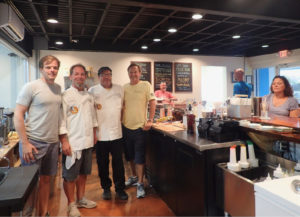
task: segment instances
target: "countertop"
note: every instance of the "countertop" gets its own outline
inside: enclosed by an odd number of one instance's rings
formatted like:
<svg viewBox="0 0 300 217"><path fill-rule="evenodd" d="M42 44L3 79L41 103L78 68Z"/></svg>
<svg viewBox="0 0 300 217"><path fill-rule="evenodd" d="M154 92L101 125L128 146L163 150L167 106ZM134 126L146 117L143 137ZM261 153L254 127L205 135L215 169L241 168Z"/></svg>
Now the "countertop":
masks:
<svg viewBox="0 0 300 217"><path fill-rule="evenodd" d="M172 138L176 141L178 141L187 145L194 148L199 151L203 151L211 149L223 148L232 146L233 145L239 145L241 142L239 140L230 142L218 143L202 138L201 139L198 135L198 131L196 130L195 134L188 134L186 129L184 129L177 127L172 131L168 129L171 127L167 127L167 130L164 130L164 125L162 124L153 124L152 129L162 133Z"/></svg>
<svg viewBox="0 0 300 217"><path fill-rule="evenodd" d="M4 182L0 186L0 207L10 207L14 212L22 210L25 203L33 188L37 185L38 177L38 165L33 165L29 166L25 166L16 168L10 168L7 176Z"/></svg>
<svg viewBox="0 0 300 217"><path fill-rule="evenodd" d="M290 127L295 129L299 129L300 131L300 118L291 117L281 116L275 116L269 115L270 119L261 119L258 117L252 117L246 120L250 120L252 122L261 123L271 125L283 126Z"/></svg>
<svg viewBox="0 0 300 217"><path fill-rule="evenodd" d="M9 138L9 143L6 145L2 145L4 146L0 147L0 159L5 156L18 144L19 140L20 139L16 139L10 140Z"/></svg>

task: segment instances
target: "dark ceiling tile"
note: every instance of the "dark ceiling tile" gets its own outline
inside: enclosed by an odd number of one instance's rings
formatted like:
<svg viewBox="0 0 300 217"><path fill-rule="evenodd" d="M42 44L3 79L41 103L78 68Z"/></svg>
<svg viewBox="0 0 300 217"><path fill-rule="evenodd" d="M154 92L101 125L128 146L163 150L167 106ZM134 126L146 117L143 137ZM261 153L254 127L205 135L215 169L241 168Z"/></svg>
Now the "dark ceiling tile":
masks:
<svg viewBox="0 0 300 217"><path fill-rule="evenodd" d="M154 16L140 15L142 16L138 16L140 17L133 22L135 23L132 23L131 27L142 28L151 28L157 23L159 22L164 18L160 17Z"/></svg>
<svg viewBox="0 0 300 217"><path fill-rule="evenodd" d="M225 21L227 22L231 22L242 23L246 23L254 20L249 18L234 17L230 17L230 18Z"/></svg>
<svg viewBox="0 0 300 217"><path fill-rule="evenodd" d="M207 29L202 32L207 33L213 33L217 34L228 29L229 28L231 28L235 26L237 27L238 26L237 24L233 24L221 22L222 23L216 24L218 25L212 26L213 27Z"/></svg>
<svg viewBox="0 0 300 217"><path fill-rule="evenodd" d="M274 23L274 21L268 20L255 20L250 23L254 24L263 25L268 25Z"/></svg>
<svg viewBox="0 0 300 217"><path fill-rule="evenodd" d="M191 24L183 28L182 31L193 32L195 32L200 31L200 30L205 28L215 23L211 21L207 21L203 20L204 21L199 20L201 21L191 23Z"/></svg>
<svg viewBox="0 0 300 217"><path fill-rule="evenodd" d="M163 9L147 8L146 9L145 7L144 14L158 14L156 15L166 16L170 14L173 10Z"/></svg>
<svg viewBox="0 0 300 217"><path fill-rule="evenodd" d="M204 17L204 19L217 21L221 21L225 19L225 18L229 18L226 16L217 15L209 14L205 14Z"/></svg>
<svg viewBox="0 0 300 217"><path fill-rule="evenodd" d="M257 28L257 26L248 24L245 24L241 25L237 25L233 28L229 27L228 29L229 29L228 31L224 31L223 34L230 35L237 35L235 34L243 35L244 32L248 32Z"/></svg>

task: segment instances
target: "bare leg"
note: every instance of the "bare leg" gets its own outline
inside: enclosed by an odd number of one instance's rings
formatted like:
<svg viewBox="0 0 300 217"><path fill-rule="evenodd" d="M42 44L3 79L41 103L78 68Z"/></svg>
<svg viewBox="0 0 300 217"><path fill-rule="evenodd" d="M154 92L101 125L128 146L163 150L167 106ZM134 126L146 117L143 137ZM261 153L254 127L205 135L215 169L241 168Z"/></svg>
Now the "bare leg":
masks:
<svg viewBox="0 0 300 217"><path fill-rule="evenodd" d="M136 176L137 175L136 172L136 166L133 160L131 160L130 163L131 170L132 172L132 176Z"/></svg>
<svg viewBox="0 0 300 217"><path fill-rule="evenodd" d="M143 183L144 171L144 164L136 164L136 170L138 179L138 183Z"/></svg>
<svg viewBox="0 0 300 217"><path fill-rule="evenodd" d="M47 212L48 208L48 204L50 191L50 180L51 176L41 175L39 181L39 189L38 198L39 212L39 216L45 216Z"/></svg>
<svg viewBox="0 0 300 217"><path fill-rule="evenodd" d="M83 197L85 193L85 187L87 176L88 175L79 175L79 176L76 182L77 194L77 200L81 200Z"/></svg>
<svg viewBox="0 0 300 217"><path fill-rule="evenodd" d="M75 182L77 181L65 181L64 179L63 183L64 191L66 195L68 201L68 205L73 202L75 202L74 196L75 188Z"/></svg>

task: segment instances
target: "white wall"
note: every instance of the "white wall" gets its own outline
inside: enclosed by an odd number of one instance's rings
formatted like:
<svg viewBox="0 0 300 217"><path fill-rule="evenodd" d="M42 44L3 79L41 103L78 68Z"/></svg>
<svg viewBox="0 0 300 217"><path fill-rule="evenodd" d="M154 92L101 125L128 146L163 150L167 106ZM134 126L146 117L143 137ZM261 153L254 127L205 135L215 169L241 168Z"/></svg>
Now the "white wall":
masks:
<svg viewBox="0 0 300 217"><path fill-rule="evenodd" d="M232 97L232 90L233 86L231 82L231 74L230 72L239 67L244 67L244 57L232 57L210 56L182 55L151 54L118 53L110 52L91 52L69 51L63 51L41 50L40 53L40 57L47 55L54 55L61 61L61 65L58 77L57 76L56 82L60 84L64 89L64 81L63 77L68 75L68 71L71 65L78 63L81 63L87 67L93 67L95 74L100 66L109 66L113 72L113 82L122 85L129 82L127 71L127 68L131 61L150 61L152 69L152 82L153 80L153 65L154 61L183 62L192 62L193 84L193 93L178 93L173 92L177 98L194 98L197 100L201 100L201 90L200 86L201 82L201 66L223 66L227 67L227 95ZM34 58L31 58L31 65L34 65Z"/></svg>

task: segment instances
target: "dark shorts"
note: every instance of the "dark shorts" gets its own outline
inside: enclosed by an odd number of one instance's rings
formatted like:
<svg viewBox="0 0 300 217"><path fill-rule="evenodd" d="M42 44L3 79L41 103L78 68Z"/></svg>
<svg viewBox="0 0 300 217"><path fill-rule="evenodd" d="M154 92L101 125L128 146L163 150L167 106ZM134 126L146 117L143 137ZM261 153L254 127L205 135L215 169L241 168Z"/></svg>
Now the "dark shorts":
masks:
<svg viewBox="0 0 300 217"><path fill-rule="evenodd" d="M63 178L67 181L75 181L75 180L78 176L79 175L87 175L91 174L92 162L92 152L93 148L88 148L90 149L86 149L82 150L82 154L80 159L76 159L74 164L70 167L72 168L67 169L65 165L66 157L67 156L63 154L62 157L62 161L63 169L62 174Z"/></svg>
<svg viewBox="0 0 300 217"><path fill-rule="evenodd" d="M129 129L123 126L123 134L125 141L125 157L127 161L129 161L133 160L137 164L144 164L145 162L145 153L146 139L147 131L142 130L142 128L141 128L134 130Z"/></svg>
<svg viewBox="0 0 300 217"><path fill-rule="evenodd" d="M30 139L29 138L29 142L37 148L38 152L37 154L34 153L35 160L28 163L25 162L22 157L22 144L20 140L19 146L19 150L21 161L22 166L25 166L34 164L38 164L39 166L39 174L42 175L52 176L56 175L58 162L59 146L60 142L54 143L47 143Z"/></svg>

